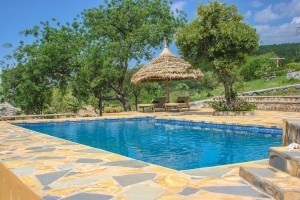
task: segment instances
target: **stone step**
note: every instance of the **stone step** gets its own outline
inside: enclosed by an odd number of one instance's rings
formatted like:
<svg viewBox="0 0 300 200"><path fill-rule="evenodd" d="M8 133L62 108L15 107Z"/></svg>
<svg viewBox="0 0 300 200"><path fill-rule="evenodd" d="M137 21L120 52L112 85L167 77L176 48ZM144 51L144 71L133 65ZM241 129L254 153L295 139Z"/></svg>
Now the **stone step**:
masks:
<svg viewBox="0 0 300 200"><path fill-rule="evenodd" d="M285 148L287 147L274 147L269 149L269 165L273 167L289 174L296 177L300 178L300 150L289 151Z"/></svg>
<svg viewBox="0 0 300 200"><path fill-rule="evenodd" d="M290 175L272 167L268 165L251 164L246 167L241 167L239 175L248 182L264 192L279 200L300 200L300 179L296 177L290 176Z"/></svg>

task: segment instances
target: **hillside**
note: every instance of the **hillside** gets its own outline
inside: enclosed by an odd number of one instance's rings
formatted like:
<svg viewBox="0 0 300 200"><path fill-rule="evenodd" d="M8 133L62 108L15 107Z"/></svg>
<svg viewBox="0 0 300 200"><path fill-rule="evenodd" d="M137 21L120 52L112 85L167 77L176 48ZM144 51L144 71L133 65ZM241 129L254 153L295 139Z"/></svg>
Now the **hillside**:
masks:
<svg viewBox="0 0 300 200"><path fill-rule="evenodd" d="M285 63L296 62L300 62L300 43L285 43L287 44L283 44L265 45L261 45L259 48L255 53L255 55L260 55L268 53L274 52L277 56L285 58L284 64Z"/></svg>

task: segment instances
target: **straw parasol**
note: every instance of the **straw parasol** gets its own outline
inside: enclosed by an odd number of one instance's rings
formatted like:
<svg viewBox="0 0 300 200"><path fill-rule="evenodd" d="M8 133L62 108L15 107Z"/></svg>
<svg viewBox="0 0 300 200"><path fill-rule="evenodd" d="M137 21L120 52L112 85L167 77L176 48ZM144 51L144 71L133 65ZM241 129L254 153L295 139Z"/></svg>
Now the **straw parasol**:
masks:
<svg viewBox="0 0 300 200"><path fill-rule="evenodd" d="M169 103L169 81L173 80L177 80L198 79L203 77L203 73L198 69L193 69L191 65L186 61L182 59L175 56L169 49L167 45L166 38L164 38L164 42L165 46L164 49L160 55L142 68L132 77L131 82L135 84L149 82L166 81L167 91L166 90L167 96L167 100Z"/></svg>

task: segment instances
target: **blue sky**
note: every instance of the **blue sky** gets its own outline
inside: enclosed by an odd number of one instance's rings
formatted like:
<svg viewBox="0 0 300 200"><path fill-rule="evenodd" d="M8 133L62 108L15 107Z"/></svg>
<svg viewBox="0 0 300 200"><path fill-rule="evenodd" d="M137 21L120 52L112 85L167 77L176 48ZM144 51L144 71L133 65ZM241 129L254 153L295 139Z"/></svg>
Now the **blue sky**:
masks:
<svg viewBox="0 0 300 200"><path fill-rule="evenodd" d="M1 28L0 35L0 45L7 43L12 43L15 48L21 39L26 41L26 39L22 38L18 33L22 30L38 25L40 21L51 20L49 19L55 18L64 23L70 21L84 9L95 7L103 3L103 0L20 0L0 0L0 24ZM300 35L296 35L296 24L300 25L300 0L219 0L230 5L235 4L240 12L245 16L245 21L256 28L259 34L263 44L295 43L300 41ZM174 0L174 4L172 5L172 9L182 9L188 14L188 18L191 19L195 16L198 2L206 3L208 0ZM0 49L0 61L3 56L11 52L12 51L1 46ZM172 44L171 49L176 52L176 47Z"/></svg>

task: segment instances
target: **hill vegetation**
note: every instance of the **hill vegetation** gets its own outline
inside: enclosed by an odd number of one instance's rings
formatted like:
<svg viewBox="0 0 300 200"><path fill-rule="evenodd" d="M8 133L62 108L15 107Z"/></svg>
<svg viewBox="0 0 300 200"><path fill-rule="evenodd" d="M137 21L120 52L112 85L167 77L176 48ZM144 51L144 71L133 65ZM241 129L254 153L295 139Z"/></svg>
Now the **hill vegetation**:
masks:
<svg viewBox="0 0 300 200"><path fill-rule="evenodd" d="M253 54L257 56L269 53L273 53L277 56L285 59L283 62L284 64L289 63L296 62L300 62L300 43L284 43L286 44L281 44L265 45L261 45L257 51Z"/></svg>
<svg viewBox="0 0 300 200"><path fill-rule="evenodd" d="M185 15L180 11L175 15L171 11L171 7L168 1L130 1L120 0L107 3L96 8L86 10L73 21L66 24L62 24L54 19L50 22L43 22L39 25L21 32L24 36L30 37L32 42L28 44L21 41L19 45L8 58L14 59L0 62L2 69L0 91L0 102L7 102L20 109L27 114L76 112L83 107L90 105L101 114L99 110L109 111L134 110L138 103L149 103L154 97L165 96L166 84L160 82L135 85L130 82L132 76L143 66L138 64L133 67L129 67L130 62L138 63L142 60L151 60L154 50L162 46L162 39L165 35L170 39L178 34L180 54L195 66L200 66L205 76L199 81L170 81L171 101L175 100L178 96L190 96L192 101L207 99L215 95L225 95L224 85L231 99L237 93L299 83L300 80L287 80L286 74L291 71L300 71L300 43L259 46L257 51L251 53L256 45L255 30L241 22L242 17L233 6L225 9L221 5L218 9L224 9L225 13L237 15L233 19L241 19L233 26L241 26L240 32L232 32L232 23L226 24L218 14L213 16L221 25L213 28L221 28L222 33L217 37L224 39L219 41L214 39L205 48L194 46L195 42L189 37L189 33L195 33L194 36L202 35L193 23L179 35L178 29L186 25ZM251 32L251 48L244 50L244 43L235 43L239 41L248 40L243 31L246 26ZM286 58L277 69L276 61L269 59L274 57L282 57ZM216 29L206 32L212 35L207 38L207 42L215 34ZM200 7L206 12L212 12L204 6ZM210 21L201 25L210 27ZM296 90L287 94L298 94ZM224 55L224 49L229 51ZM227 43L232 40L235 44ZM193 46L184 46L189 43ZM198 23L197 18L194 23Z"/></svg>

